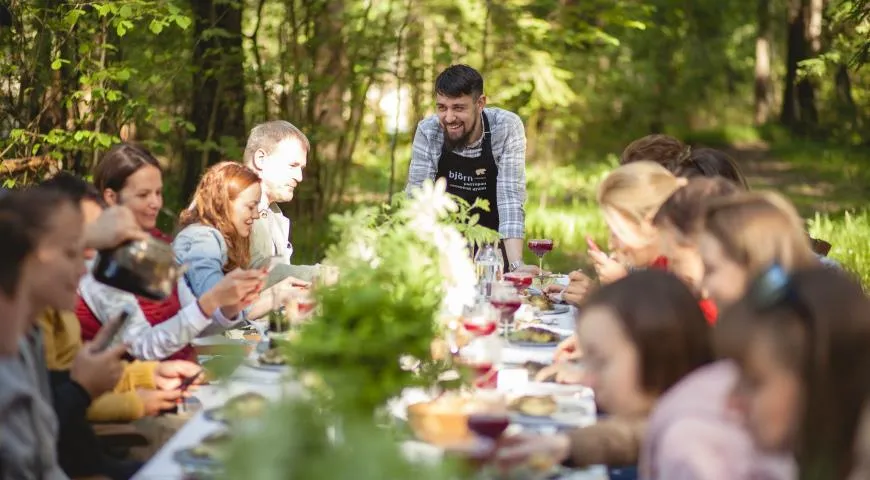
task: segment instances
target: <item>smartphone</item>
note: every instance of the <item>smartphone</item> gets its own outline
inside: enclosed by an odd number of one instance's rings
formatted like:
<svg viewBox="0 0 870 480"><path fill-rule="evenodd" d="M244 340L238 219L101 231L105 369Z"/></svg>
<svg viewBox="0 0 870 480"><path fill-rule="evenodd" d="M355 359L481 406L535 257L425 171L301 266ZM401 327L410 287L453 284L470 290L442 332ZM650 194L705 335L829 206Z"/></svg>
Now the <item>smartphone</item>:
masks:
<svg viewBox="0 0 870 480"><path fill-rule="evenodd" d="M198 378L204 373L204 369L202 369L194 375L186 378L183 380L178 388L179 390L186 391L196 380Z"/></svg>
<svg viewBox="0 0 870 480"><path fill-rule="evenodd" d="M127 304L123 309L116 321L110 323L102 327L103 328L108 329L109 333L106 337L106 341L101 345L97 345L97 352L101 352L104 351L115 342L116 338L120 333L126 323L133 314L133 307Z"/></svg>

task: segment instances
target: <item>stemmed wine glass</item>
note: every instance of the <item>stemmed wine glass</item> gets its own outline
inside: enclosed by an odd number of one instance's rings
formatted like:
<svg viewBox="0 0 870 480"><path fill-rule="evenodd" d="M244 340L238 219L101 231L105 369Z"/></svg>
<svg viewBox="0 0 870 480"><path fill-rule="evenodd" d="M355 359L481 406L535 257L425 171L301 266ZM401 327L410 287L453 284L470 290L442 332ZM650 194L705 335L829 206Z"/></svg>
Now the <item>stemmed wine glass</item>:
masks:
<svg viewBox="0 0 870 480"><path fill-rule="evenodd" d="M499 312L495 310L492 306L484 302L481 302L467 308L461 318L462 325L466 331L474 337L478 337L490 335L496 330L497 326Z"/></svg>
<svg viewBox="0 0 870 480"><path fill-rule="evenodd" d="M532 239L528 241L528 246L531 251L539 258L539 267L541 272L543 272L543 258L546 253L552 251L553 247L553 240L549 239Z"/></svg>
<svg viewBox="0 0 870 480"><path fill-rule="evenodd" d="M490 298L490 302L500 313L500 322L503 326L505 339L507 340L509 327L513 322L513 317L515 313L521 306L521 299L516 289L511 283L502 281L494 284L492 296Z"/></svg>
<svg viewBox="0 0 870 480"><path fill-rule="evenodd" d="M512 283L515 288L521 293L525 292L525 290L531 286L533 282L534 276L528 273L522 272L508 272L510 273L505 273L503 277L505 281Z"/></svg>

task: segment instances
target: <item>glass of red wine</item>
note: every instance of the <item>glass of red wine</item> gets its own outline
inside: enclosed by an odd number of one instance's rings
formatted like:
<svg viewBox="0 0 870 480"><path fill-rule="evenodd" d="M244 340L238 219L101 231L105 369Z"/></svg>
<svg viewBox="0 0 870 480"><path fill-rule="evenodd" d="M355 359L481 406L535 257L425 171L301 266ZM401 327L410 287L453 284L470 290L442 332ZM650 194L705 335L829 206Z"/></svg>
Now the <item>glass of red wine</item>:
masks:
<svg viewBox="0 0 870 480"><path fill-rule="evenodd" d="M462 325L467 332L475 337L480 337L489 335L496 331L499 312L492 308L488 303L480 302L471 307L466 309L461 318Z"/></svg>
<svg viewBox="0 0 870 480"><path fill-rule="evenodd" d="M552 250L554 245L553 240L549 239L532 239L528 241L528 247L539 259L539 266L542 276L543 272L543 259L544 255Z"/></svg>
<svg viewBox="0 0 870 480"><path fill-rule="evenodd" d="M498 282L493 287L493 292L490 298L490 303L500 312L500 322L504 329L504 336L507 340L510 325L513 323L515 313L520 307L522 303L519 294L512 284L508 282Z"/></svg>
<svg viewBox="0 0 870 480"><path fill-rule="evenodd" d="M498 440L505 431L510 426L510 419L507 413L503 412L479 412L469 414L467 421L469 429L477 435L494 440Z"/></svg>
<svg viewBox="0 0 870 480"><path fill-rule="evenodd" d="M533 282L534 276L528 273L520 272L510 272L503 275L504 280L509 282L520 292L524 292L527 288L531 286Z"/></svg>

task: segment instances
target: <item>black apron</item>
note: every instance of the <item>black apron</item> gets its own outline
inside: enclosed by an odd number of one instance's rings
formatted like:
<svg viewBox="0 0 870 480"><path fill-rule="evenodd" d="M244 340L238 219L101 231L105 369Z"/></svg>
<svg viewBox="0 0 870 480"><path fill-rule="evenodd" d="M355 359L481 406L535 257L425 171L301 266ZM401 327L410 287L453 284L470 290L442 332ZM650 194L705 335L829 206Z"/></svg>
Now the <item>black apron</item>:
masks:
<svg viewBox="0 0 870 480"><path fill-rule="evenodd" d="M497 187L498 168L492 152L490 131L488 119L485 113L481 112L483 123L483 135L481 155L477 157L466 157L459 155L452 151L442 151L435 178L445 178L447 186L446 192L461 198L470 204L474 203L477 198L488 200L490 208L489 212L474 208L470 214L479 214L478 224L495 231L499 231L499 221ZM505 270L509 267L503 242L499 240L499 245L503 258Z"/></svg>

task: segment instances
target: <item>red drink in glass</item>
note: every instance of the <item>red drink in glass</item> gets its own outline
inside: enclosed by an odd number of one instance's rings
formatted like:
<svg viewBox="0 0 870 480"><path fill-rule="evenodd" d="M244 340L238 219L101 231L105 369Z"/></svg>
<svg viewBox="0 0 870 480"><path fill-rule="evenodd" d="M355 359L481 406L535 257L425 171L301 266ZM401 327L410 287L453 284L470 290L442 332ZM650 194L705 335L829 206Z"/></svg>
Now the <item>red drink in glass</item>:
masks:
<svg viewBox="0 0 870 480"><path fill-rule="evenodd" d="M315 305L315 301L300 301L298 304L298 310L301 315L306 315L314 309Z"/></svg>
<svg viewBox="0 0 870 480"><path fill-rule="evenodd" d="M485 389L495 389L497 385L498 372L493 370L493 363L483 361L474 363L468 362L465 364L473 371L476 376L474 383L474 387Z"/></svg>
<svg viewBox="0 0 870 480"><path fill-rule="evenodd" d="M505 414L489 413L474 413L469 415L467 422L470 430L479 435L490 439L497 440L504 432L508 427L510 423L509 417Z"/></svg>
<svg viewBox="0 0 870 480"><path fill-rule="evenodd" d="M548 239L534 239L528 241L528 246L531 251L538 257L542 257L553 249L553 241Z"/></svg>
<svg viewBox="0 0 870 480"><path fill-rule="evenodd" d="M465 329L471 334L475 336L484 336L492 334L496 329L496 322L477 322L463 319L462 324Z"/></svg>
<svg viewBox="0 0 870 480"><path fill-rule="evenodd" d="M521 299L517 298L515 299L492 299L490 302L493 306L501 312L503 322L509 322L512 315L521 307Z"/></svg>
<svg viewBox="0 0 870 480"><path fill-rule="evenodd" d="M512 283L516 289L521 291L526 289L532 285L533 281L533 276L529 274L521 273L507 273L503 275L503 279Z"/></svg>

